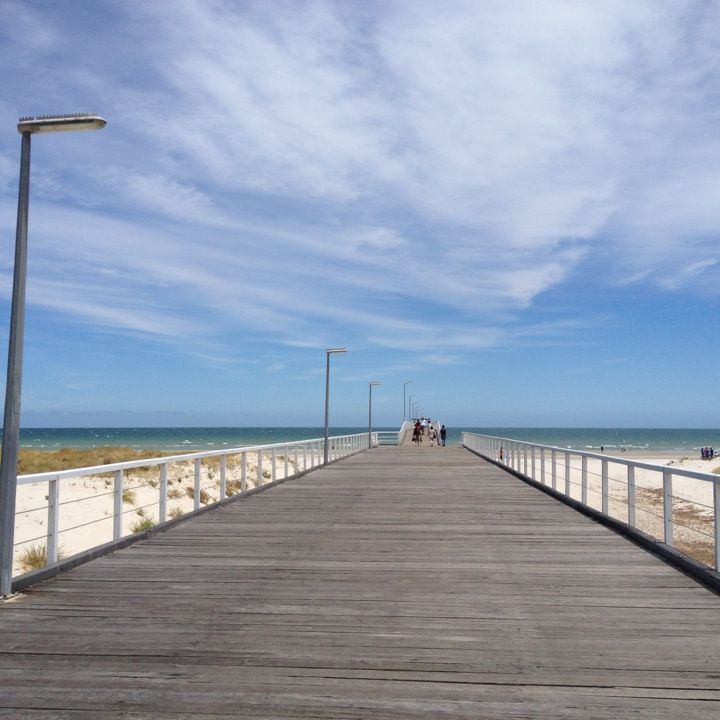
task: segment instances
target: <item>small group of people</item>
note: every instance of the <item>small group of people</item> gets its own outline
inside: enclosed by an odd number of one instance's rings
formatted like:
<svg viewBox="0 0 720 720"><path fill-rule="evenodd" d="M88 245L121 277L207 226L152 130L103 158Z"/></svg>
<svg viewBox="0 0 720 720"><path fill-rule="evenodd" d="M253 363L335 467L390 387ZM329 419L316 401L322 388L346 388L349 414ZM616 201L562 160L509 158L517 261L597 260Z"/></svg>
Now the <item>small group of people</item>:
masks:
<svg viewBox="0 0 720 720"><path fill-rule="evenodd" d="M438 447L443 447L446 445L447 431L444 424L438 429L433 425L431 420L424 418L416 419L413 430L412 440L419 446L422 442L423 437L427 435L431 448L437 443Z"/></svg>
<svg viewBox="0 0 720 720"><path fill-rule="evenodd" d="M701 450L701 458L707 460L714 459L715 455L715 450L711 447L702 447Z"/></svg>

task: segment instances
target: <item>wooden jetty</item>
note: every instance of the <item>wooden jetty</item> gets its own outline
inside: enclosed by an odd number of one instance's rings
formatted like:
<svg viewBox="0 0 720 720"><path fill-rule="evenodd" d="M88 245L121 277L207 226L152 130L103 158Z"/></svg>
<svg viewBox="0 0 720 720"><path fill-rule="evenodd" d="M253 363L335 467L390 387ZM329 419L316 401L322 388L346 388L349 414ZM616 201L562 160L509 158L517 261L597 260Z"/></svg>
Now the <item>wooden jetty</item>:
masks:
<svg viewBox="0 0 720 720"><path fill-rule="evenodd" d="M720 718L720 598L651 554L495 466L458 447L436 448L406 444L363 453L221 508L41 584L0 606L0 718L262 719L331 718L384 720L410 718L640 718L653 719Z"/></svg>

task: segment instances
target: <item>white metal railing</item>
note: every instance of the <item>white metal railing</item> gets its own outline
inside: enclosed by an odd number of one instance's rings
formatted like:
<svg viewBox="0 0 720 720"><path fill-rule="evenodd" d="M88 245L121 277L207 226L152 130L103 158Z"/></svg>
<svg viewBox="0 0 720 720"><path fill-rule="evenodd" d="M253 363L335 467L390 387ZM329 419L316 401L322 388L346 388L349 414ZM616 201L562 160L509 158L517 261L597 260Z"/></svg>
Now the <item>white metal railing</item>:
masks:
<svg viewBox="0 0 720 720"><path fill-rule="evenodd" d="M720 477L714 474L682 469L672 465L659 465L597 453L537 444L505 438L462 432L462 445L489 459L499 462L521 475L552 488L556 491L630 527L638 530L712 568L720 569Z"/></svg>
<svg viewBox="0 0 720 720"><path fill-rule="evenodd" d="M412 427L412 423L405 420L398 431L376 431L378 445L397 445L401 443L406 430Z"/></svg>
<svg viewBox="0 0 720 720"><path fill-rule="evenodd" d="M200 508L215 505L233 495L323 466L324 440L320 438L186 454L18 476L13 573L13 577L45 564L51 564L163 523ZM368 449L368 432L330 437L328 450L330 462Z"/></svg>

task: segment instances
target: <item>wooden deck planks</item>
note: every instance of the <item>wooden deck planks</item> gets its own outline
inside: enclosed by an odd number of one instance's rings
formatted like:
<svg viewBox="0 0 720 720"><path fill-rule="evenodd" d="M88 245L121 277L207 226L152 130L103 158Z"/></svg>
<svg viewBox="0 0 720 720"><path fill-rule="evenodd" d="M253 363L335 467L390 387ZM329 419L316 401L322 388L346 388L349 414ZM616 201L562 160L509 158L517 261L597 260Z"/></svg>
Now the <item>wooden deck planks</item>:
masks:
<svg viewBox="0 0 720 720"><path fill-rule="evenodd" d="M715 718L720 711L720 599L642 549L458 447L431 448L406 445L364 453L258 495L249 497L40 585L0 607L0 717L47 718L399 718Z"/></svg>

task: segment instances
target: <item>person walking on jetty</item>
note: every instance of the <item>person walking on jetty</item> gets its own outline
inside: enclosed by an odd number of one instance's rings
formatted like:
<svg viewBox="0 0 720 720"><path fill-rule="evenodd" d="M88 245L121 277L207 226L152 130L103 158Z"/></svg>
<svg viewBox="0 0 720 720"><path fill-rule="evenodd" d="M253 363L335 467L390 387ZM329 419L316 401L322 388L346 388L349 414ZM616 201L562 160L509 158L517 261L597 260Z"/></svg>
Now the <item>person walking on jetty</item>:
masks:
<svg viewBox="0 0 720 720"><path fill-rule="evenodd" d="M413 430L413 437L412 435L413 442L419 444L421 440L420 421L416 421Z"/></svg>
<svg viewBox="0 0 720 720"><path fill-rule="evenodd" d="M428 436L430 443L430 447L433 447L435 441L437 437L437 432L434 427L430 424L428 432Z"/></svg>
<svg viewBox="0 0 720 720"><path fill-rule="evenodd" d="M447 431L445 425L442 425L439 433L440 437L440 443L444 448L446 445L446 441Z"/></svg>

